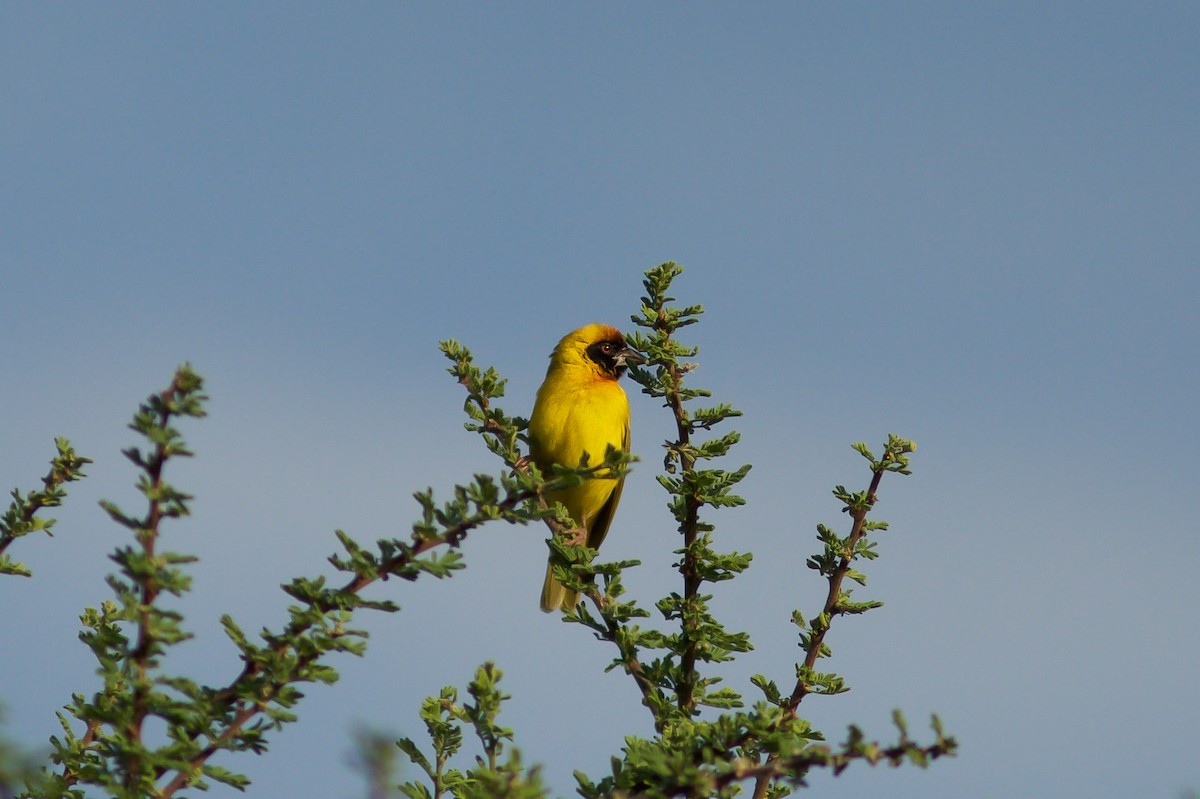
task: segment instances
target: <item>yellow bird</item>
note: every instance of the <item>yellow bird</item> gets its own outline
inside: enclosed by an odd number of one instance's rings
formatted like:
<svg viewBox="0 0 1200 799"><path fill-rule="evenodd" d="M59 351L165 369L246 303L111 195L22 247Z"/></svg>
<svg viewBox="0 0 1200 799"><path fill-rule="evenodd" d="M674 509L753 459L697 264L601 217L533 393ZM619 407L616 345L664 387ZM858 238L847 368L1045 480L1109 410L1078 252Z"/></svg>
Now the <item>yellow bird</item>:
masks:
<svg viewBox="0 0 1200 799"><path fill-rule="evenodd" d="M627 396L617 381L628 365L644 363L644 356L628 347L620 331L610 325L592 324L565 335L553 351L545 379L538 391L528 427L530 459L545 473L555 464L574 468L585 461L593 466L603 461L608 446L628 451L630 447L630 412ZM586 546L598 548L610 526L622 492L623 480L599 477L548 495L548 501L562 503L576 524L587 531ZM561 607L573 611L579 597L556 580L548 563L541 598L541 610L550 612Z"/></svg>

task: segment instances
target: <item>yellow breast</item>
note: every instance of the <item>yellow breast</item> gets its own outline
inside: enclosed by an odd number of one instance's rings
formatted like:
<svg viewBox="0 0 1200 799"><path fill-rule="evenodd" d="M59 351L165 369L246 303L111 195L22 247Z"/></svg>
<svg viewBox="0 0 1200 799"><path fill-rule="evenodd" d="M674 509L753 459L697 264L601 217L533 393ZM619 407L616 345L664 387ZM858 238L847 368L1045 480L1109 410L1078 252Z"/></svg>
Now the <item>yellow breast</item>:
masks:
<svg viewBox="0 0 1200 799"><path fill-rule="evenodd" d="M545 471L553 465L578 466L584 458L592 465L602 462L609 446L627 450L629 446L629 405L625 393L615 380L601 378L589 373L574 374L575 370L556 370L552 367L537 396L529 427L530 455L539 468ZM587 480L578 487L559 492L550 499L564 504L577 524L587 525L617 487L617 481L610 479Z"/></svg>

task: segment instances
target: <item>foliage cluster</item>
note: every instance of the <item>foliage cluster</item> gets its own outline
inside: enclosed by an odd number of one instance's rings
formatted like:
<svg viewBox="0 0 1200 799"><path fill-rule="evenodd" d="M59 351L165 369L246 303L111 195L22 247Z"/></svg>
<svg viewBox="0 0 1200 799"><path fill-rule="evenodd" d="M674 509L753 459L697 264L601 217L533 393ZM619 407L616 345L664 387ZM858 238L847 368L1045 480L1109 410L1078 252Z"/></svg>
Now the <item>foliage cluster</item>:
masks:
<svg viewBox="0 0 1200 799"><path fill-rule="evenodd" d="M333 683L338 677L328 657L341 652L363 655L366 635L352 625L359 610L397 611L393 601L365 599L363 589L380 580L450 577L465 565L463 551L469 535L489 523L546 524L556 576L587 599L563 618L612 648L608 670L619 669L633 680L654 725L653 738L630 737L605 776L576 775L581 797L732 797L749 790L755 798L785 796L818 767L840 772L855 761L925 764L956 749L933 717L934 741L922 744L910 738L905 720L896 712L897 740L877 743L852 726L843 742L832 745L798 713L806 697L848 691L843 677L817 667L831 652L827 639L835 619L876 609L880 601L853 601L846 581L866 585L862 564L877 557L875 535L888 526L870 517L884 474L908 474L913 442L890 435L878 457L862 443L853 446L870 464L867 489L833 491L852 523L846 535L819 524L820 549L806 564L828 582L827 599L814 615L792 614L804 658L784 681L757 674L750 682L760 697L751 703L736 689L724 686L718 667L752 648L747 633L732 630L711 611L714 586L734 580L751 565L751 554L719 551L705 511L744 503L733 491L751 467L726 470L714 464L738 443L738 433L712 431L741 413L726 402L697 407L711 392L686 384L698 349L680 342L679 331L699 321L700 305L676 307L668 293L681 268L668 262L648 271L630 343L648 356L631 377L672 415L676 437L664 443L663 473L658 476L679 533L678 586L647 609L626 594L621 575L638 561L600 562L596 551L577 545L569 515L544 497L603 471L627 471L635 460L629 453L610 450L601 464L541 473L521 455L527 420L506 415L498 404L505 382L493 368L477 368L468 349L453 341L441 342L452 374L466 389L467 425L504 464L499 474L478 474L439 503L431 490L414 494L420 513L409 534L364 545L338 530L341 552L328 560L341 578L299 577L282 587L292 601L283 626L250 637L229 615L221 623L240 654L241 667L228 684L209 686L163 670L164 654L188 637L180 612L164 607L164 596L181 597L190 589L186 566L196 558L163 549L164 524L188 516L190 496L165 480L171 461L192 455L176 425L204 415L203 379L186 365L140 407L130 426L145 442L123 452L136 469L145 506L135 514L102 502L109 517L131 533L132 542L111 555L119 569L107 580L113 596L82 612L82 638L97 662L98 686L89 694L75 694L59 715L63 735L52 738L51 764L31 772L0 751L0 795L39 797L171 797L218 782L244 789L248 780L225 764L235 752L265 753L270 735L292 721L305 683ZM452 685L425 700L419 712L429 740L394 742L419 775L398 788L412 799L547 796L537 768L524 765L510 731L497 720L504 700L500 669L488 662L477 669L463 702ZM15 492L0 525L0 573L29 576L29 569L5 552L19 537L54 526L42 511L58 505L87 462L61 438L41 491ZM375 739L364 738L361 758L376 795L385 795L392 761ZM477 742L479 755L463 766L466 729Z"/></svg>

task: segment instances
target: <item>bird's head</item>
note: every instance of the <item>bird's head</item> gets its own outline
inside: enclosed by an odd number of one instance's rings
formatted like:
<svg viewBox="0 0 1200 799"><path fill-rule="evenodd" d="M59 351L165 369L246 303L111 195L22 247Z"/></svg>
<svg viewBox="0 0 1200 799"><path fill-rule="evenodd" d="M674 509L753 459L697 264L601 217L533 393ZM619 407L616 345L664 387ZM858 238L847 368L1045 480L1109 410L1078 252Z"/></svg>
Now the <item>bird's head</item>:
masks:
<svg viewBox="0 0 1200 799"><path fill-rule="evenodd" d="M600 376L616 380L630 366L645 363L645 356L629 347L620 331L611 325L592 324L568 333L559 343L552 355L552 368L557 364L587 368Z"/></svg>

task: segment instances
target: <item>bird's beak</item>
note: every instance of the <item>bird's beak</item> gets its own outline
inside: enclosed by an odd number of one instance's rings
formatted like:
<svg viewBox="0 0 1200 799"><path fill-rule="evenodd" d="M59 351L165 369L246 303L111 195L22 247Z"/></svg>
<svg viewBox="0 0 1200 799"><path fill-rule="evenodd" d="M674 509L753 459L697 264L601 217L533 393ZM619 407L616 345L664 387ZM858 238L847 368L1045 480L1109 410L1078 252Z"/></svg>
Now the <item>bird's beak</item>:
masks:
<svg viewBox="0 0 1200 799"><path fill-rule="evenodd" d="M630 365L640 365L645 363L646 359L643 354L627 346L615 354L614 360L618 368L624 368Z"/></svg>

